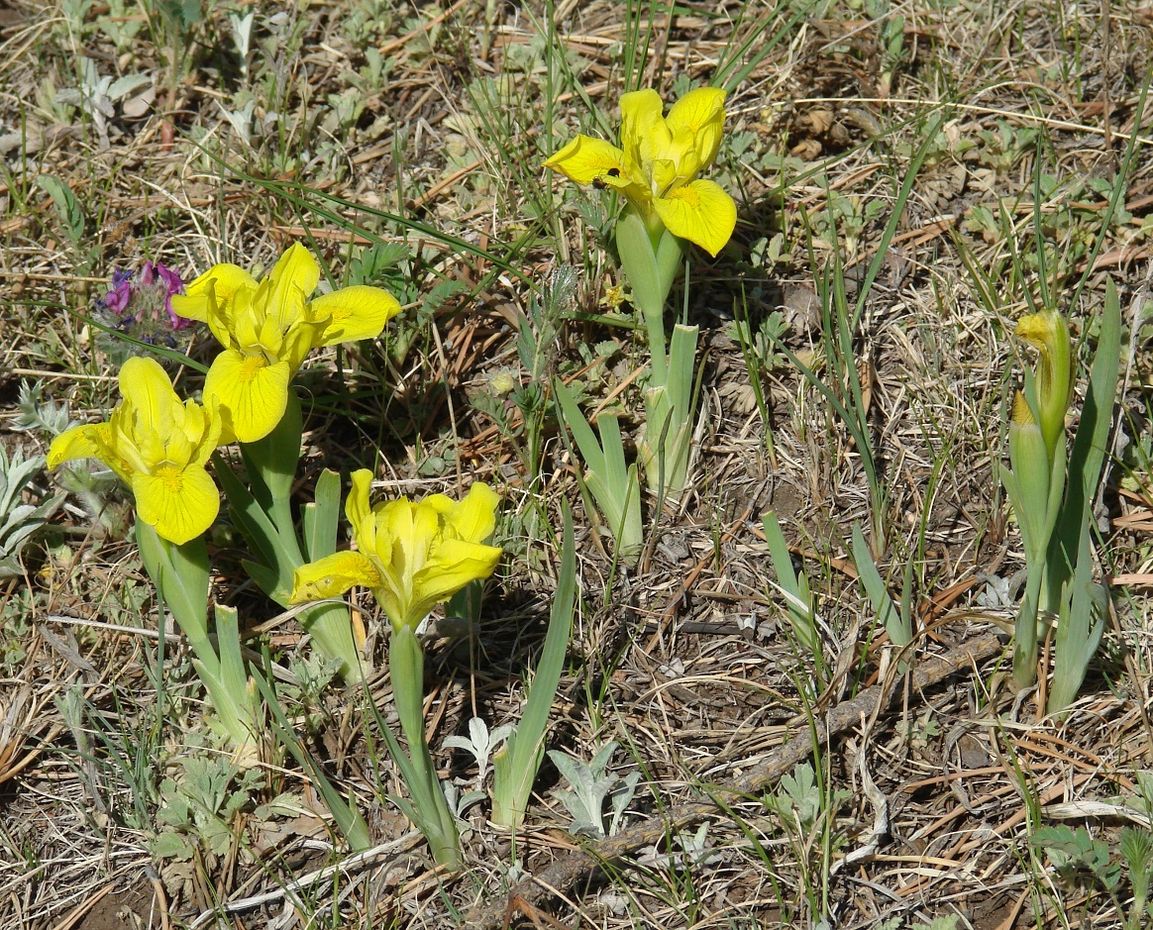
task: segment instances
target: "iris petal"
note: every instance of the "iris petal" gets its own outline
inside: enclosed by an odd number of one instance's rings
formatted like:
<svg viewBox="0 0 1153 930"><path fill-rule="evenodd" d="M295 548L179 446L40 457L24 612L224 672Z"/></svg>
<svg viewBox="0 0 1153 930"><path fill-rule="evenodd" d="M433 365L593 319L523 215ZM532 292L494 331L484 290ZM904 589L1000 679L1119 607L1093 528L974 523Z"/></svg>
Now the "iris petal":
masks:
<svg viewBox="0 0 1153 930"><path fill-rule="evenodd" d="M544 162L544 166L561 173L578 184L590 184L595 180L627 175L624 153L616 147L605 141L584 135L579 135Z"/></svg>
<svg viewBox="0 0 1153 930"><path fill-rule="evenodd" d="M210 292L215 294L215 300L220 305L227 305L238 290L248 287L256 288L256 281L247 271L233 264L223 263L213 266L188 284L183 295L173 295L171 299L173 309L179 316L207 323L210 300Z"/></svg>
<svg viewBox="0 0 1153 930"><path fill-rule="evenodd" d="M701 87L690 91L677 101L670 110L667 119L668 126L674 137L687 137L693 139L701 167L706 167L714 161L723 132L725 90L713 87Z"/></svg>
<svg viewBox="0 0 1153 930"><path fill-rule="evenodd" d="M689 184L673 189L664 197L654 199L654 208L667 229L675 235L698 244L712 255L716 255L730 239L735 227L737 214L735 202L719 185L711 181L698 179Z"/></svg>
<svg viewBox="0 0 1153 930"><path fill-rule="evenodd" d="M355 586L377 587L380 582L380 577L372 561L361 552L341 551L298 567L294 572L293 588L288 601L294 604L327 598L339 597Z"/></svg>
<svg viewBox="0 0 1153 930"><path fill-rule="evenodd" d="M228 349L220 353L213 362L205 382L204 396L214 398L227 410L228 422L235 437L242 442L253 442L266 436L280 420L287 406L289 383L293 374L287 362L280 361L270 364L262 356L250 356L233 349Z"/></svg>
<svg viewBox="0 0 1153 930"><path fill-rule="evenodd" d="M157 470L155 474L134 474L130 482L136 501L138 516L144 523L154 527L160 536L179 545L199 536L211 526L219 511L219 493L212 479L204 468L194 465L182 468L172 465Z"/></svg>
<svg viewBox="0 0 1153 930"><path fill-rule="evenodd" d="M363 285L353 285L322 296L312 301L313 318L318 321L328 320L319 337L319 344L324 346L373 338L380 334L387 322L400 311L401 307L395 297L380 288Z"/></svg>

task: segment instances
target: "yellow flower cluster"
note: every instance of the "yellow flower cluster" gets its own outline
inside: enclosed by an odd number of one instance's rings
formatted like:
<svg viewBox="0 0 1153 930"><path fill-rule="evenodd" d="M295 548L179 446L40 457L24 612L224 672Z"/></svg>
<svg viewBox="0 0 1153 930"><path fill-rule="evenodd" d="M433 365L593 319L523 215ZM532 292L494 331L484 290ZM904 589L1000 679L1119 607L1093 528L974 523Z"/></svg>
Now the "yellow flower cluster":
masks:
<svg viewBox="0 0 1153 930"><path fill-rule="evenodd" d="M320 280L320 267L305 247L294 243L261 281L233 264L218 264L189 284L186 295L172 297L174 310L181 316L206 322L224 349L212 363L205 385L203 405L179 399L161 365L143 356L126 361L118 375L122 398L107 422L74 427L54 439L47 458L52 467L76 458L93 457L104 461L133 490L139 518L167 541L180 545L200 535L211 525L219 510L219 492L204 466L217 446L237 439L248 443L262 438L274 429L286 410L290 380L311 348L375 337L401 308L395 298L380 288L354 285L310 300Z"/></svg>

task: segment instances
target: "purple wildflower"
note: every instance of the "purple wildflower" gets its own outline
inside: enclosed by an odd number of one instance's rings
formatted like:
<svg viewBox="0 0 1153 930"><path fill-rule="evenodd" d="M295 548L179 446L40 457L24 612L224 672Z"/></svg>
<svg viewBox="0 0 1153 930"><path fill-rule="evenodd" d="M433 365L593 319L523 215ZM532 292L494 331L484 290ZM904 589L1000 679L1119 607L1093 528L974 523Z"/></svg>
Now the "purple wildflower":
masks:
<svg viewBox="0 0 1153 930"><path fill-rule="evenodd" d="M161 263L145 260L138 275L131 271L113 270L111 290L97 303L100 308L106 310L111 318L110 323L123 332L132 332L134 336L144 342L174 344L171 333L188 328L193 322L177 315L171 305L171 296L183 292L183 283L179 273Z"/></svg>
<svg viewBox="0 0 1153 930"><path fill-rule="evenodd" d="M102 303L104 307L117 313L123 314L127 308L132 298L132 287L131 283L133 275L131 271L114 270L112 278L112 288L103 299Z"/></svg>

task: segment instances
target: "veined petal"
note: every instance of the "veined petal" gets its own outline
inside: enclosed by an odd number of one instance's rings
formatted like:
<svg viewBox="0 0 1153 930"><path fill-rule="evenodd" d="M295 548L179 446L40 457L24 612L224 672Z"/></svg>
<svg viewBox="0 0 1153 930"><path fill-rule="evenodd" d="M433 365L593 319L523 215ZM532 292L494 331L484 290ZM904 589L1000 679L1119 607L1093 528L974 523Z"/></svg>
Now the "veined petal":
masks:
<svg viewBox="0 0 1153 930"><path fill-rule="evenodd" d="M237 290L247 287L256 288L256 281L248 272L238 266L228 263L222 263L213 266L188 284L183 295L173 295L171 299L172 308L179 316L207 323L210 301L210 292L215 294L215 299L220 306L227 305Z"/></svg>
<svg viewBox="0 0 1153 930"><path fill-rule="evenodd" d="M281 321L282 328L286 328L300 317L306 301L316 288L320 278L320 267L311 253L301 243L295 243L283 253L270 273L271 291L267 297L268 315Z"/></svg>
<svg viewBox="0 0 1153 930"><path fill-rule="evenodd" d="M496 511L500 502L499 495L483 482L473 483L467 494L453 509L448 515L451 525L461 540L477 543L482 543L492 535L496 521Z"/></svg>
<svg viewBox="0 0 1153 930"><path fill-rule="evenodd" d="M650 88L627 93L621 96L619 103L622 116L621 133L622 149L637 159L641 142L651 142L654 129L658 127L667 135L667 130L663 125L663 102L659 94Z"/></svg>
<svg viewBox="0 0 1153 930"><path fill-rule="evenodd" d="M294 572L292 592L289 597L289 603L296 604L327 598L339 597L356 585L376 588L380 583L380 577L372 561L361 552L340 551L296 568Z"/></svg>
<svg viewBox="0 0 1153 930"><path fill-rule="evenodd" d="M657 214L668 230L677 236L696 243L715 256L730 239L735 227L737 212L735 202L717 183L706 180L696 180L689 184L674 189L663 197L654 199L653 203Z"/></svg>
<svg viewBox="0 0 1153 930"><path fill-rule="evenodd" d="M313 318L319 322L328 319L320 338L320 346L373 338L379 335L388 321L400 311L401 307L396 298L381 288L363 285L355 285L343 288L315 299L311 304Z"/></svg>
<svg viewBox="0 0 1153 930"><path fill-rule="evenodd" d="M50 446L46 461L48 467L53 469L65 462L83 458L99 458L115 470L115 464L107 460L110 456L111 425L107 422L96 424L80 425L67 430L55 437Z"/></svg>
<svg viewBox="0 0 1153 930"><path fill-rule="evenodd" d="M153 527L160 536L178 545L188 542L205 532L217 516L219 509L219 492L206 470L198 465L181 469L175 466L164 466L151 475L138 473L132 476L130 483L135 497L138 516L144 523Z"/></svg>
<svg viewBox="0 0 1153 930"><path fill-rule="evenodd" d="M544 162L544 167L557 171L579 184L591 184L594 180L622 177L628 175L623 152L606 141L583 135L579 135Z"/></svg>
<svg viewBox="0 0 1153 930"><path fill-rule="evenodd" d="M223 415L218 398L208 398L203 405L196 405L194 401L185 401L186 415L190 420L194 410L198 410L201 429L198 435L194 434L188 437L192 446L190 461L201 466L210 458L215 449L234 438L224 439L224 430Z"/></svg>
<svg viewBox="0 0 1153 930"><path fill-rule="evenodd" d="M206 398L215 398L227 412L227 421L233 434L240 442L252 442L264 437L277 425L284 413L288 402L288 390L292 372L286 360L270 364L261 356L248 356L236 350L229 349L220 353L213 362L205 381L204 393Z"/></svg>
<svg viewBox="0 0 1153 930"><path fill-rule="evenodd" d="M456 540L443 540L436 548L432 559L420 570L415 573L413 580L413 613L420 611L422 618L437 604L445 601L472 581L483 579L492 574L502 554L501 548Z"/></svg>
<svg viewBox="0 0 1153 930"><path fill-rule="evenodd" d="M134 356L124 362L118 376L120 391L125 402L132 407L137 420L136 430L147 435L166 432L173 419L175 408L182 406L174 391L168 374L156 360L150 357Z"/></svg>
<svg viewBox="0 0 1153 930"><path fill-rule="evenodd" d="M708 166L715 158L723 131L725 90L713 87L701 87L690 91L677 101L670 110L667 119L667 124L674 137L686 136L691 137L702 167Z"/></svg>

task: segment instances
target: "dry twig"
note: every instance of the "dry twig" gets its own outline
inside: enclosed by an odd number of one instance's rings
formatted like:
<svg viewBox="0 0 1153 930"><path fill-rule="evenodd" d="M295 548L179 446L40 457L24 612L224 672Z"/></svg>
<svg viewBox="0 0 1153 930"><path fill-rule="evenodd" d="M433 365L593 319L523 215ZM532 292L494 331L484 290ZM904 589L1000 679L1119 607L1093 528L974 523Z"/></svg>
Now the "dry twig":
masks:
<svg viewBox="0 0 1153 930"><path fill-rule="evenodd" d="M650 845L715 813L727 803L760 793L810 755L815 750L813 732L804 727L768 759L740 779L715 791L711 799L682 804L604 840L587 849L574 851L511 889L508 899L480 906L466 919L465 925L476 930L490 930L507 925L518 901L531 907L535 915L540 915L539 904L546 895L567 889L602 865L615 862L639 848ZM918 691L934 686L955 672L989 658L1001 649L1001 641L995 633L986 633L955 647L944 654L921 661L913 673L912 688ZM892 681L878 683L851 699L841 702L830 711L817 737L826 747L864 717L871 718L888 704L893 694Z"/></svg>

